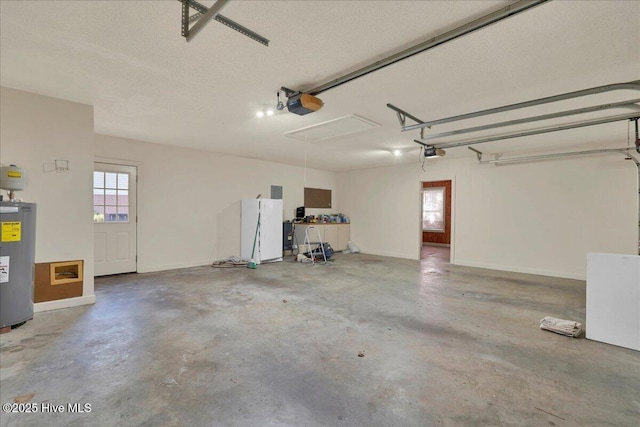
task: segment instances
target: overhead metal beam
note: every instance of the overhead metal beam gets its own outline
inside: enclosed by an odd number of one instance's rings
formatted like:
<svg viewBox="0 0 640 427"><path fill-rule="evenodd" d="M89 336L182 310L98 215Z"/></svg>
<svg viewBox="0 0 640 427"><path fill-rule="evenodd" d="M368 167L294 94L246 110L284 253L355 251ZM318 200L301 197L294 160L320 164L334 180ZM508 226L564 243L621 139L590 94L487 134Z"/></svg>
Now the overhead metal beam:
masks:
<svg viewBox="0 0 640 427"><path fill-rule="evenodd" d="M415 125L406 126L402 128L402 131L407 131L429 127L436 125L489 115L529 107L591 95L618 90L636 90L640 91L640 80L606 85L567 93L508 105L451 117L419 123Z"/></svg>
<svg viewBox="0 0 640 427"><path fill-rule="evenodd" d="M500 122L484 125L451 131L428 135L421 138L422 141L457 135L510 126L563 117L618 108L629 108L635 110L639 110L640 106L635 104L640 103L640 98L631 100L614 103L604 104L596 106L582 108L560 112Z"/></svg>
<svg viewBox="0 0 640 427"><path fill-rule="evenodd" d="M182 5L181 24L181 32L182 36L186 38L188 36L189 28L189 1L187 0L181 0Z"/></svg>
<svg viewBox="0 0 640 427"><path fill-rule="evenodd" d="M217 0L212 7L207 10L202 16L187 32L186 41L190 42L208 22L216 16L219 12L226 4L230 0ZM185 1L190 2L190 0Z"/></svg>
<svg viewBox="0 0 640 427"><path fill-rule="evenodd" d="M456 147L467 146L489 142L520 137L553 132L602 124L620 121L640 118L640 112L633 112L609 117L584 121L561 125L553 126L520 132L513 133L460 142L438 144L434 143L435 147L444 149Z"/></svg>
<svg viewBox="0 0 640 427"><path fill-rule="evenodd" d="M221 23L262 44L268 47L269 43L269 40L256 33L232 20L225 17L221 15L216 15L214 18L216 21Z"/></svg>
<svg viewBox="0 0 640 427"><path fill-rule="evenodd" d="M234 21L220 14L216 14L212 19L223 24L236 31L266 46L269 46L269 40L262 36ZM210 9L195 0L185 0L190 4L188 5L199 13L189 18L189 23L206 13Z"/></svg>
<svg viewBox="0 0 640 427"><path fill-rule="evenodd" d="M204 14L200 12L199 12L195 14L190 16L188 19L189 23L196 21Z"/></svg>
<svg viewBox="0 0 640 427"><path fill-rule="evenodd" d="M313 88L304 92L314 95L336 87L348 82L385 67L453 40L473 32L530 9L544 3L550 0L520 0L501 9L434 37L426 41L394 54L357 70Z"/></svg>

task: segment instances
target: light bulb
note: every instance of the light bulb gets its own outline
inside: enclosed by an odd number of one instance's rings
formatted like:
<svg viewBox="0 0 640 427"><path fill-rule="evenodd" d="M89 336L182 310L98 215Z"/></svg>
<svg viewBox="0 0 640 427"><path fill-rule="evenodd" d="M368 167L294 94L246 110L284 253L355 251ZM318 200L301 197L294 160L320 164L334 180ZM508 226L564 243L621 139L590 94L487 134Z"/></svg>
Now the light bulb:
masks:
<svg viewBox="0 0 640 427"><path fill-rule="evenodd" d="M264 117L264 115L265 115L263 111L258 111L256 114L257 117L260 118Z"/></svg>

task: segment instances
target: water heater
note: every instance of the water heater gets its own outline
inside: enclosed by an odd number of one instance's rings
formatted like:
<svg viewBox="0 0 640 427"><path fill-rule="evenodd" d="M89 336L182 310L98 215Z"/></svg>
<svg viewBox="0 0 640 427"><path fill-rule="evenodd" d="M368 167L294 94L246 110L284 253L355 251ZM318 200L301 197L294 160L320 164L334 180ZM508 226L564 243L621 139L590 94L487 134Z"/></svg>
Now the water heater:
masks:
<svg viewBox="0 0 640 427"><path fill-rule="evenodd" d="M7 333L10 327L25 322L33 317L33 304L35 257L36 204L30 203L0 201L0 330Z"/></svg>

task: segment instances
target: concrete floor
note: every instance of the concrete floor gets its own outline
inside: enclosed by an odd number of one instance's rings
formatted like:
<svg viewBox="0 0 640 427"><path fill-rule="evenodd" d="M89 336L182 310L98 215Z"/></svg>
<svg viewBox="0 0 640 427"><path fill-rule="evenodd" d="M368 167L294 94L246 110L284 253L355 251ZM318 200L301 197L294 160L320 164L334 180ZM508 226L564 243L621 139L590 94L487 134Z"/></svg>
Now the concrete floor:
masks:
<svg viewBox="0 0 640 427"><path fill-rule="evenodd" d="M35 394L30 402L54 404L91 403L91 413L1 414L1 426L565 426L639 426L640 417L640 353L584 339L568 338L538 329L540 319L546 315L585 321L585 284L579 281L450 266L443 248L428 248L425 260L415 261L356 254L336 254L333 264L310 266L289 261L260 266L255 270L243 268L219 269L205 267L146 274L116 276L96 279L97 305L37 314L32 321L0 337L1 365L1 402L12 402L18 396Z"/></svg>

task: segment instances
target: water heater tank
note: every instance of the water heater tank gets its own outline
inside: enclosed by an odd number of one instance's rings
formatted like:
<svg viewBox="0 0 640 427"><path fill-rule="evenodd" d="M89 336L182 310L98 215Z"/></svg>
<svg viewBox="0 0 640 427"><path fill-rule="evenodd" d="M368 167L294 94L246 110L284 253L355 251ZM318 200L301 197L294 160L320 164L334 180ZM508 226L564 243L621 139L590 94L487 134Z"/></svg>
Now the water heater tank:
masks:
<svg viewBox="0 0 640 427"><path fill-rule="evenodd" d="M24 190L26 186L26 175L25 170L14 165L4 166L0 167L0 188L9 191L15 191Z"/></svg>

